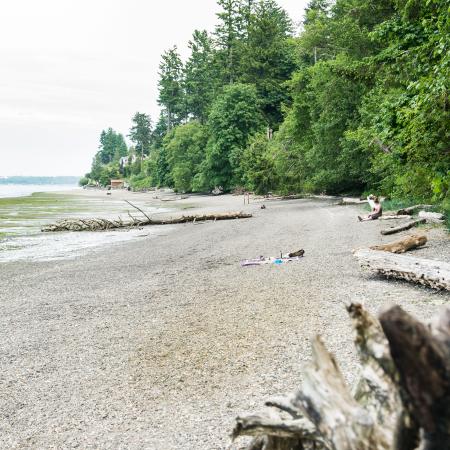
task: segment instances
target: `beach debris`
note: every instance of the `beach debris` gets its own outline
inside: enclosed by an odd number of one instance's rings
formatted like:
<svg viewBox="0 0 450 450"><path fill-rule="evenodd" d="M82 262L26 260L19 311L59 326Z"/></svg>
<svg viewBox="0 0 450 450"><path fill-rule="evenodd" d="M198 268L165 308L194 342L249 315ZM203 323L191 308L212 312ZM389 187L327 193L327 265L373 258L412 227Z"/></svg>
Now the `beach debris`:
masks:
<svg viewBox="0 0 450 450"><path fill-rule="evenodd" d="M367 199L363 199L350 197L344 197L343 199L342 197L341 205L358 205L367 204L368 202L368 200Z"/></svg>
<svg viewBox="0 0 450 450"><path fill-rule="evenodd" d="M433 205L419 204L417 205L416 205L398 210L397 213L399 215L413 215L416 211L420 210L424 210L433 208Z"/></svg>
<svg viewBox="0 0 450 450"><path fill-rule="evenodd" d="M387 214L379 217L378 220L391 220L410 219L410 216L408 215L389 214Z"/></svg>
<svg viewBox="0 0 450 450"><path fill-rule="evenodd" d="M73 218L60 220L53 224L45 225L41 228L41 232L74 231L100 231L121 228L126 228L139 227L151 225L157 225L178 224L192 222L214 221L221 220L243 219L252 217L252 213L236 212L216 213L193 215L183 215L179 217L162 219L152 219L141 211L145 215L145 219L139 219L129 214L130 220L124 221L120 218L116 220L97 218Z"/></svg>
<svg viewBox="0 0 450 450"><path fill-rule="evenodd" d="M211 192L212 195L222 195L224 192L224 190L222 186L216 186Z"/></svg>
<svg viewBox="0 0 450 450"><path fill-rule="evenodd" d="M361 266L389 278L395 278L402 279L433 288L438 289L450 290L450 263L440 261L414 257L407 255L401 255L383 251L368 249L361 249L354 252L354 255L358 260Z"/></svg>
<svg viewBox="0 0 450 450"><path fill-rule="evenodd" d="M392 252L390 253L403 253L409 250L425 245L427 241L427 237L424 235L410 235L398 240L387 244L372 246L369 248L373 250Z"/></svg>
<svg viewBox="0 0 450 450"><path fill-rule="evenodd" d="M259 258L242 260L240 263L241 267L260 265L271 264L281 265L282 264L296 261L300 261L305 252L302 248L301 250L285 255L281 252L279 257L268 257L260 256Z"/></svg>
<svg viewBox="0 0 450 450"><path fill-rule="evenodd" d="M388 235L407 230L418 225L423 224L427 221L425 220L427 219L421 218L411 221L410 221L405 224L400 225L396 227L392 227L384 230L382 230L379 232L383 235Z"/></svg>
<svg viewBox="0 0 450 450"><path fill-rule="evenodd" d="M441 223L443 222L445 218L444 214L433 212L422 211L424 210L420 211L419 212L417 217L426 219L427 223Z"/></svg>
<svg viewBox="0 0 450 450"><path fill-rule="evenodd" d="M268 412L237 417L232 434L233 441L242 435L254 437L249 445L241 448L256 450L387 450L391 449L410 450L421 447L430 450L440 450L449 449L448 430L450 426L450 332L450 308L445 309L434 321L430 327L418 321L398 306L394 306L380 315L378 320L367 312L360 304L352 303L345 308L351 318L355 336L354 342L359 358L361 376L351 391L347 385L334 356L327 349L319 335L312 342L312 359L305 367L300 388L289 394L269 398L264 404L271 408Z"/></svg>
<svg viewBox="0 0 450 450"><path fill-rule="evenodd" d="M304 256L305 251L302 249L299 250L295 252L289 253L288 255L290 258L295 257L300 257Z"/></svg>

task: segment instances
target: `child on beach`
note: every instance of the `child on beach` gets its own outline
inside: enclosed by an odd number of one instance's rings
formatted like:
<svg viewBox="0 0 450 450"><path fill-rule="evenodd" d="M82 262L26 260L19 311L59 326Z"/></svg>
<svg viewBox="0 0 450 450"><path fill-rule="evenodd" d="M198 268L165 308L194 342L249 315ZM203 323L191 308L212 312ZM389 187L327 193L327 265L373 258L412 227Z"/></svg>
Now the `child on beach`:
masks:
<svg viewBox="0 0 450 450"><path fill-rule="evenodd" d="M382 207L379 199L378 196L370 195L367 198L368 201L370 206L371 206L372 210L371 214L365 217L358 216L359 221L364 221L375 220L382 216Z"/></svg>

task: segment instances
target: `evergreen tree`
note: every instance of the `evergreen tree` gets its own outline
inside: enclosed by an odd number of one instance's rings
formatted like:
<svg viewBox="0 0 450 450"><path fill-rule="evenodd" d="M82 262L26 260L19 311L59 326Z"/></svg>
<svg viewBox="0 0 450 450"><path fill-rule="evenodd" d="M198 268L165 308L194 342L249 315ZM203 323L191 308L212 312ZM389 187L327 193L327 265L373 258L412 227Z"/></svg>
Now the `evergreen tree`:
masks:
<svg viewBox="0 0 450 450"><path fill-rule="evenodd" d="M162 60L159 67L160 71L159 74L160 78L158 83L159 89L159 96L158 101L159 105L163 107L167 123L167 129L169 130L186 118L186 111L184 94L183 89L183 64L175 46L167 51L162 56Z"/></svg>
<svg viewBox="0 0 450 450"><path fill-rule="evenodd" d="M187 111L193 118L198 119L201 123L205 122L214 93L217 88L218 81L217 71L214 62L214 58L212 42L206 31L200 31L196 30L191 41L189 41L189 46L191 54L185 65L184 74L184 81Z"/></svg>
<svg viewBox="0 0 450 450"><path fill-rule="evenodd" d="M271 128L276 128L282 119L281 105L288 100L287 88L284 83L290 78L296 66L293 41L290 39L292 31L292 24L286 12L273 0L261 0L255 4L253 12L250 17L247 39L242 49L241 78L245 83L255 83L262 108L268 124Z"/></svg>
<svg viewBox="0 0 450 450"><path fill-rule="evenodd" d="M238 79L240 73L239 68L241 58L240 51L240 45L246 35L246 28L247 22L250 12L244 1L245 0L218 0L217 3L222 8L221 12L217 14L219 22L215 30L216 43L218 48L217 56L222 68L222 75L224 82L233 83ZM252 2L248 2L247 5L251 6Z"/></svg>
<svg viewBox="0 0 450 450"><path fill-rule="evenodd" d="M111 128L106 129L101 132L99 149L98 153L99 157L99 162L102 164L107 164L113 161L118 159L123 156L126 156L127 152L127 147L126 143L122 134L116 132Z"/></svg>
<svg viewBox="0 0 450 450"><path fill-rule="evenodd" d="M144 113L136 112L132 119L133 125L131 128L128 136L135 145L136 152L141 156L141 159L143 159L144 155L148 155L150 150L151 141L152 133L152 126L150 116Z"/></svg>

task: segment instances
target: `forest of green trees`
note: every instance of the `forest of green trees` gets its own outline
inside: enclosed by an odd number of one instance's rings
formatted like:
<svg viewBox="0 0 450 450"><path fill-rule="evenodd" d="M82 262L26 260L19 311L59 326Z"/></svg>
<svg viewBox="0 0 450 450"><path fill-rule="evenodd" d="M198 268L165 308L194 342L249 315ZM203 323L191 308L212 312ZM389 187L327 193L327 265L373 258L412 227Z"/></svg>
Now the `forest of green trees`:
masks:
<svg viewBox="0 0 450 450"><path fill-rule="evenodd" d="M221 9L215 29L211 33L195 30L189 43L190 57L182 62L175 46L162 55L159 74L159 102L161 113L155 124L145 113L136 113L128 137L134 145L128 149L123 136L111 129L102 132L99 150L85 179L107 184L112 177L126 177L133 187L167 186L181 192L208 192L219 185L226 191L242 188L259 193L271 192L361 193L371 191L394 198L434 201L450 210L450 101L449 97L450 63L450 0L310 0L298 34L284 10L273 0L218 0ZM119 159L129 155L130 164L120 168Z"/></svg>

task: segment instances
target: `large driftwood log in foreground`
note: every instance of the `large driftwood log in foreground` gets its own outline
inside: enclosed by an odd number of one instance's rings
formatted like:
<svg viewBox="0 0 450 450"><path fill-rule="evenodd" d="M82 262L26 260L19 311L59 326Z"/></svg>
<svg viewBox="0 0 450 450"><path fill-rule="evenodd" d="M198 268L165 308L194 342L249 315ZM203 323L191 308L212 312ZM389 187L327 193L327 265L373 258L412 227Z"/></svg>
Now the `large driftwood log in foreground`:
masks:
<svg viewBox="0 0 450 450"><path fill-rule="evenodd" d="M399 215L413 215L415 212L420 210L423 209L423 210L433 208L433 205L419 204L417 205L416 205L398 210L397 213Z"/></svg>
<svg viewBox="0 0 450 450"><path fill-rule="evenodd" d="M351 304L348 308L356 334L355 343L361 363L361 378L352 395L348 389L334 357L329 353L319 338L314 339L312 361L305 369L304 381L298 391L286 396L277 396L265 404L280 410L262 415L252 415L237 418L232 439L246 435L255 437L246 450L414 450L422 446L427 450L450 450L450 310L443 315L437 326L430 331L397 306L381 315L381 323L371 316L358 304Z"/></svg>
<svg viewBox="0 0 450 450"><path fill-rule="evenodd" d="M99 218L79 219L64 219L59 221L54 224L46 225L41 228L42 232L65 231L97 231L114 229L119 228L129 228L139 226L155 225L176 224L191 222L225 220L247 218L251 218L253 214L240 212L227 212L229 213L207 214L184 216L175 218L161 219L153 219L146 216L145 219L136 219L130 215L132 220L124 221L120 219L116 220L103 219Z"/></svg>
<svg viewBox="0 0 450 450"><path fill-rule="evenodd" d="M392 234L409 229L420 224L424 224L426 221L426 219L416 219L418 220L411 221L405 224L383 230L380 233L383 235L388 235Z"/></svg>
<svg viewBox="0 0 450 450"><path fill-rule="evenodd" d="M424 432L423 450L450 450L450 340L450 328L448 320L443 334L434 335L425 325L419 322L399 307L395 307L380 316L380 321L390 346L392 356L400 375L400 382L411 402L413 414ZM449 315L445 314L446 319Z"/></svg>
<svg viewBox="0 0 450 450"><path fill-rule="evenodd" d="M393 253L403 253L409 250L425 245L427 241L427 237L424 235L411 235L396 241L383 245L371 246L370 249L375 250L383 251L387 251Z"/></svg>
<svg viewBox="0 0 450 450"><path fill-rule="evenodd" d="M362 267L388 277L398 278L417 283L434 288L450 290L450 263L404 255L399 255L387 252L367 249L356 250L354 254Z"/></svg>

